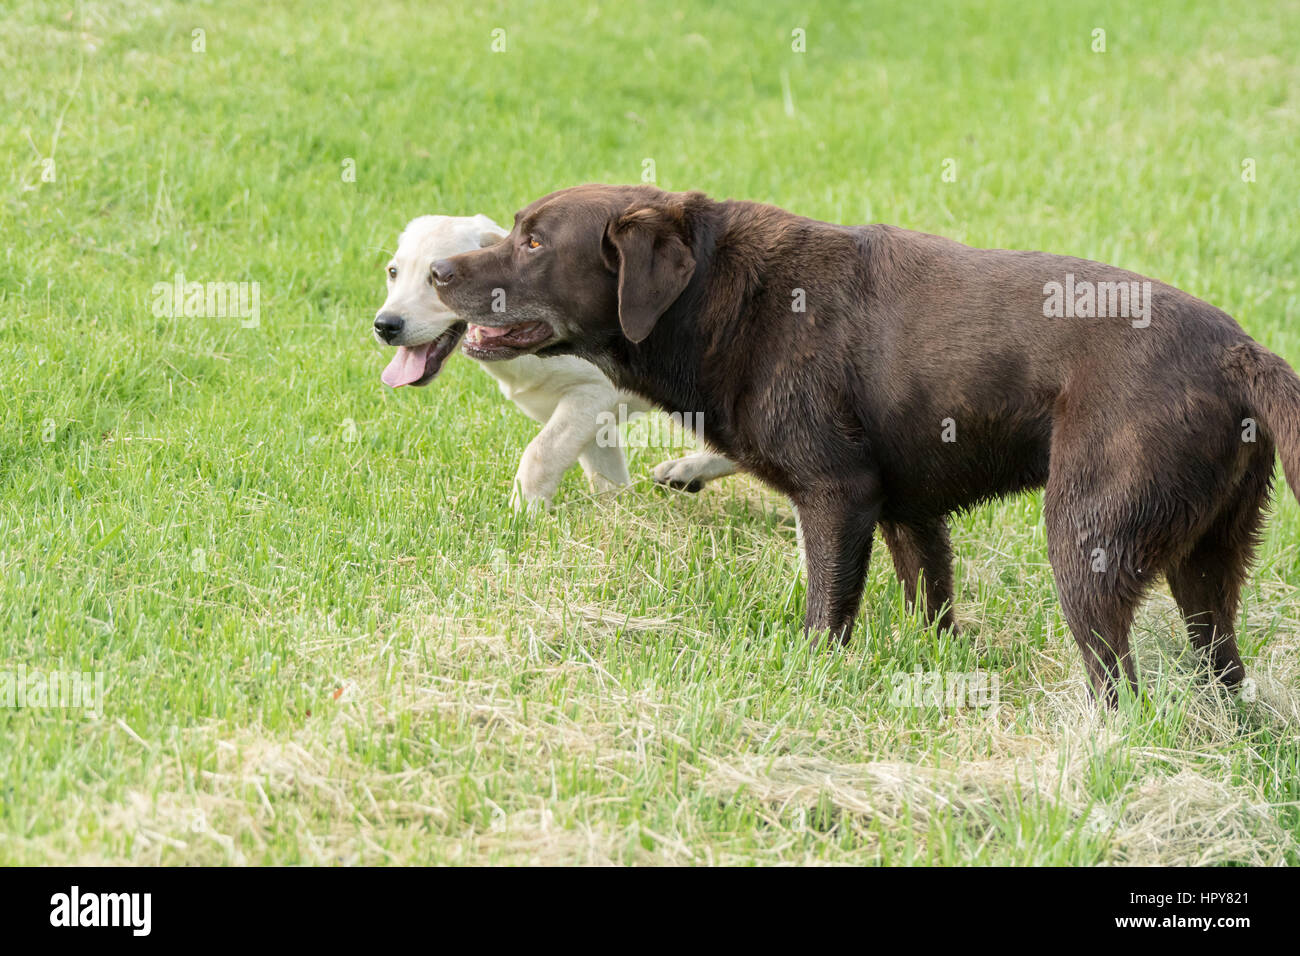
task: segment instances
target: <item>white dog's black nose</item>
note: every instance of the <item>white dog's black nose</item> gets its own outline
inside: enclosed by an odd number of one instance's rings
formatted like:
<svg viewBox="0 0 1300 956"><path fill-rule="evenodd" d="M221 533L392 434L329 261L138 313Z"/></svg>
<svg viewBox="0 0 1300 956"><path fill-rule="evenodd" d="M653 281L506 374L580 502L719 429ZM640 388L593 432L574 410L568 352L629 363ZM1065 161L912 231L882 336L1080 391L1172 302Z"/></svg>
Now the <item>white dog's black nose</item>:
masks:
<svg viewBox="0 0 1300 956"><path fill-rule="evenodd" d="M404 325L404 320L401 316L391 313L379 313L374 322L374 328L379 337L386 342L390 342L401 332Z"/></svg>
<svg viewBox="0 0 1300 956"><path fill-rule="evenodd" d="M432 266L432 274L436 283L444 285L452 281L455 277L455 269L451 261L447 259L443 259L434 262Z"/></svg>

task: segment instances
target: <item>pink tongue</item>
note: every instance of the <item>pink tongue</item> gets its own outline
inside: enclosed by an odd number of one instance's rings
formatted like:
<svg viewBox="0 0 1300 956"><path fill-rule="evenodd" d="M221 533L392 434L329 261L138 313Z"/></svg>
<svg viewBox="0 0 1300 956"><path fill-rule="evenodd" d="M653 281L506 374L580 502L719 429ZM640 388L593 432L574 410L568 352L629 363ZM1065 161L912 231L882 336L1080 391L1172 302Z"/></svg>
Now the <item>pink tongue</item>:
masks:
<svg viewBox="0 0 1300 956"><path fill-rule="evenodd" d="M381 374L381 381L388 386L395 388L410 384L418 380L424 375L427 357L434 343L430 342L414 347L398 347L395 356Z"/></svg>

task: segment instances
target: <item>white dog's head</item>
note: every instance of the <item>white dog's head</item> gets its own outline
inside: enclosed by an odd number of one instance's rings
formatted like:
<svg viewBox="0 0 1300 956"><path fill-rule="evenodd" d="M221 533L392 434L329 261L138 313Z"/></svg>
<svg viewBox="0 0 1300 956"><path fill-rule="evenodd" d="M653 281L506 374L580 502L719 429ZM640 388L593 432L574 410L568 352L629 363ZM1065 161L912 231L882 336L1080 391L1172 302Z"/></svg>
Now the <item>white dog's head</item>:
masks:
<svg viewBox="0 0 1300 956"><path fill-rule="evenodd" d="M434 286L430 268L435 261L495 243L509 233L485 216L455 217L430 215L417 218L410 222L400 236L397 251L386 266L388 294L374 321L375 336L383 343L397 347L397 353L382 373L381 380L391 387L427 384L438 374L448 356L454 351L467 326L440 302Z"/></svg>

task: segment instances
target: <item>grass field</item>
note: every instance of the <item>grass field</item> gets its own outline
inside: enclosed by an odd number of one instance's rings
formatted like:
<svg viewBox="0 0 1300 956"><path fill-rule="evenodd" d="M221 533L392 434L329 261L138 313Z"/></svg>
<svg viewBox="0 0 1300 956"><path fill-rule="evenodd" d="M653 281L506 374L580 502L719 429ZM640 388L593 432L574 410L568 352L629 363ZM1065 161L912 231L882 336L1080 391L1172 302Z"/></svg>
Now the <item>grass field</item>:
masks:
<svg viewBox="0 0 1300 956"><path fill-rule="evenodd" d="M654 489L649 470L672 450L637 450L633 489L600 501L571 473L552 513L516 517L506 504L517 459L536 429L462 356L429 389L392 392L378 382L387 357L369 332L399 228L417 213L485 213L502 222L542 192L586 181L635 182L651 167L660 186L768 201L835 222L891 222L979 245L1043 249L1107 261L1175 284L1230 311L1264 345L1300 362L1300 62L1300 4L1286 0L1248 10L1230 2L598 3L210 3L15 0L0 12L4 110L0 250L0 671L103 673L102 714L51 706L0 707L0 863L1297 863L1300 853L1300 506L1278 493L1261 559L1244 596L1242 650L1257 688L1247 701L1202 683L1168 590L1158 587L1134 629L1147 702L1097 714L1050 582L1038 495L980 508L954 522L961 638L938 637L909 612L880 547L854 640L846 649L809 653L801 633L803 589L789 504L748 478L725 479L695 498ZM180 274L188 281L259 283L260 319L154 316L152 288ZM899 673L985 673L1000 689L995 707L900 706L890 698Z"/></svg>

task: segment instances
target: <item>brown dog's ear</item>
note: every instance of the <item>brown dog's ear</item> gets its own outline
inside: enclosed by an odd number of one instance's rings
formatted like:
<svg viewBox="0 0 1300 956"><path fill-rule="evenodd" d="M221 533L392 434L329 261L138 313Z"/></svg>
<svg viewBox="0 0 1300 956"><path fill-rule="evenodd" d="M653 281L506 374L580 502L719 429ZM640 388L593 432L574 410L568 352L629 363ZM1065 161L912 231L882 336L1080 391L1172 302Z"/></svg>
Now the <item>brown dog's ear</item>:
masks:
<svg viewBox="0 0 1300 956"><path fill-rule="evenodd" d="M605 242L614 249L617 259L619 320L624 334L632 343L639 343L649 335L657 321L683 291L693 275L696 263L684 236L684 226L680 210L664 206L635 207L607 224Z"/></svg>

